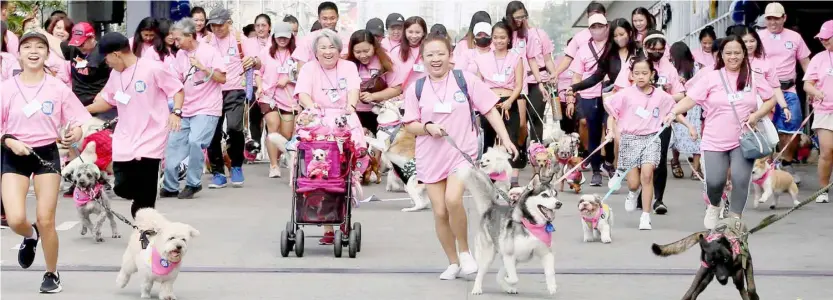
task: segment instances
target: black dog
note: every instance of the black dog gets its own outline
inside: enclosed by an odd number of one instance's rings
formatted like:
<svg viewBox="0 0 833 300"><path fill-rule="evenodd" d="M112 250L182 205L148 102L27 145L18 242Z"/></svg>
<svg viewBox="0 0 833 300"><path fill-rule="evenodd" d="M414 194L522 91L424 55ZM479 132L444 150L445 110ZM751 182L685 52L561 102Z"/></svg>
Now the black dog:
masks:
<svg viewBox="0 0 833 300"><path fill-rule="evenodd" d="M676 242L665 245L652 244L652 252L659 256L669 256L684 252L695 244L699 244L701 249L700 266L695 276L693 283L682 299L687 300L696 300L714 278L722 285L726 285L731 277L743 300L759 300L756 290L752 260L748 250L745 232L747 232L746 228L738 218L728 218L722 220L716 225L714 230L698 232Z"/></svg>

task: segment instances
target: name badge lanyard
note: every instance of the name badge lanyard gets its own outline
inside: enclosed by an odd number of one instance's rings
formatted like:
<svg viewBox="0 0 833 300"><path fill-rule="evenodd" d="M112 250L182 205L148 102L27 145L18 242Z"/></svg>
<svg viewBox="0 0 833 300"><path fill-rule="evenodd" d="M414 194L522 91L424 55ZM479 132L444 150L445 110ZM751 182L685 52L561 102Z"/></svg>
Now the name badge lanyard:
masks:
<svg viewBox="0 0 833 300"><path fill-rule="evenodd" d="M741 97L735 100L737 101L738 100L742 100L743 96L741 91L737 91L737 87L734 87L728 84L725 84L725 88L727 92L728 93L732 93ZM721 71L723 76L728 79L729 77L724 67ZM726 96L728 96L731 101L731 99L732 95L730 94ZM754 80L754 78L750 78L749 81ZM749 83L747 81L747 88ZM741 76L740 74L737 76Z"/></svg>
<svg viewBox="0 0 833 300"><path fill-rule="evenodd" d="M441 94L437 92L437 90L434 85L434 82L430 82L430 79L429 81L432 91L435 95L442 105L445 105L444 100L445 93L447 92L447 87L449 79L449 78L453 75L449 73L446 77L445 82L444 80L442 91L442 96Z"/></svg>
<svg viewBox="0 0 833 300"><path fill-rule="evenodd" d="M321 65L319 64L320 69L325 78L329 84L331 88L332 89L325 89L323 90L334 91L340 94L340 88L337 86L333 84L328 75ZM336 81L338 84L339 79L338 74L338 63L337 63L334 69L335 69L336 77Z"/></svg>
<svg viewBox="0 0 833 300"><path fill-rule="evenodd" d="M15 77L14 80L15 83L21 96L27 105L30 103L29 99L22 90L20 86L18 81L18 77ZM46 82L46 78L44 78L44 79L40 86L34 95L31 99L37 99L37 97L44 86Z"/></svg>
<svg viewBox="0 0 833 300"><path fill-rule="evenodd" d="M219 39L215 37L214 42L218 49L219 50L227 56L232 56L228 54L228 49L232 48L230 47L226 48L225 51L226 52L222 52L222 48L221 48L219 43Z"/></svg>
<svg viewBox="0 0 833 300"><path fill-rule="evenodd" d="M130 80L127 86L123 85L123 73L119 75L120 87L122 88L122 92L126 94L127 92L127 87L128 87L133 83L134 77L138 68L138 60L137 63L134 64L134 69L130 78Z"/></svg>
<svg viewBox="0 0 833 300"><path fill-rule="evenodd" d="M508 59L509 54L507 53L503 60L503 61L499 66L498 61L497 54L494 52L492 52L493 54L495 66L497 69L497 73L502 75L506 76L506 72L505 74L504 69L506 62ZM506 81L505 79L504 82Z"/></svg>

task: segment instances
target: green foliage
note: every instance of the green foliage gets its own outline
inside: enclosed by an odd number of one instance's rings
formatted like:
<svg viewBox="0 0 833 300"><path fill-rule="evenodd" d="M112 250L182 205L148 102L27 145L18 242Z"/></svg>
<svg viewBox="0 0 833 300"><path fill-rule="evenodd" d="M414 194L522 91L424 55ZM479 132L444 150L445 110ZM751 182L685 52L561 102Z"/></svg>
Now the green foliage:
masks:
<svg viewBox="0 0 833 300"><path fill-rule="evenodd" d="M563 1L559 3L555 1L548 1L543 11L543 19L540 26L549 36L553 42L555 47L554 55L562 52L562 49L566 47L566 42L572 35L572 20L570 14L570 1Z"/></svg>
<svg viewBox="0 0 833 300"><path fill-rule="evenodd" d="M20 36L23 32L22 24L25 19L32 14L38 4L39 6L39 10L35 16L40 21L41 25L49 15L42 15L42 12L47 11L61 10L66 11L67 8L66 1L62 0L48 0L46 1L9 1L9 8L13 8L14 10L8 12L8 17L7 21L9 30Z"/></svg>

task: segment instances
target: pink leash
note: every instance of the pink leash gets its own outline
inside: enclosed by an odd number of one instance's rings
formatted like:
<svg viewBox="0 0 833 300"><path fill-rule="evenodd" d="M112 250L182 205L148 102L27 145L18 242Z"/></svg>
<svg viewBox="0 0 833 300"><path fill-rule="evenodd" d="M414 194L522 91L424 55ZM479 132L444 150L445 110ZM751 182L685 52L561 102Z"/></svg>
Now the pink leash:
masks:
<svg viewBox="0 0 833 300"><path fill-rule="evenodd" d="M578 164L568 171L561 177L557 180L553 183L558 183L564 180L568 177L575 171L579 168L595 154L601 150L605 145L611 141L610 139L607 139L602 143L592 152L583 160Z"/></svg>

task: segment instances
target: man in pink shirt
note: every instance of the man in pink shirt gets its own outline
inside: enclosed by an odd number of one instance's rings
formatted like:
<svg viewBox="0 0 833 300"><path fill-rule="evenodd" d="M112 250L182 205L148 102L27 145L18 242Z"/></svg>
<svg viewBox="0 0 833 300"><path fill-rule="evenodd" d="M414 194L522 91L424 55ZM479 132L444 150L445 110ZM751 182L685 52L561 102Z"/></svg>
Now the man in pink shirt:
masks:
<svg viewBox="0 0 833 300"><path fill-rule="evenodd" d="M182 116L170 113L167 107L167 99L172 96L176 107L181 107L184 99L183 85L168 68L160 62L149 58L139 59L131 50L128 39L118 32L110 32L100 38L98 50L112 70L109 79L104 87L87 109L92 114L117 108L122 114L113 134L113 170L115 178L114 192L119 196L133 201L130 212L135 218L135 214L140 208L155 207L158 172L168 137L169 130L179 130Z"/></svg>
<svg viewBox="0 0 833 300"><path fill-rule="evenodd" d="M318 7L318 21L321 25L323 29L330 29L338 33L339 36L344 45L348 45L349 43L351 33L337 30L339 15L337 4L327 1L321 3ZM313 49L313 45L319 34L315 33L312 33L300 39L295 50L292 55L292 58L298 62L298 70L302 69L304 63L305 63L315 60L315 49ZM343 48L340 54L342 59L347 59L348 46Z"/></svg>
<svg viewBox="0 0 833 300"><path fill-rule="evenodd" d="M796 174L791 164L797 149L798 138L788 145L787 144L792 134L800 131L803 119L801 101L796 93L796 62L800 63L802 69L806 72L810 61L809 57L811 53L800 34L794 31L783 28L787 17L783 6L779 3L774 2L767 5L764 13L767 28L758 32L767 56L767 60L775 66L777 76L781 83L781 87L787 104L786 108L776 105L773 121L781 136L779 147L788 149L783 153L781 162L782 168L792 174L797 184L802 180ZM790 120L786 120L784 109L788 109L792 116Z"/></svg>
<svg viewBox="0 0 833 300"><path fill-rule="evenodd" d="M591 38L591 34L588 27L588 29L583 29L574 35L572 39L568 44L565 50L565 56L555 70L555 76L550 76L551 80L557 81L557 79L561 74L569 68L573 60L576 56L580 46L585 45ZM588 19L595 14L600 14L606 17L606 10L603 4L593 1L586 7L586 12Z"/></svg>
<svg viewBox="0 0 833 300"><path fill-rule="evenodd" d="M397 13L391 13L386 19L385 25L387 30L388 36L383 39L381 43L382 47L389 53L396 51L398 51L404 34L404 18L401 14Z"/></svg>
<svg viewBox="0 0 833 300"><path fill-rule="evenodd" d="M212 9L207 24L212 30L213 38L205 43L221 54L227 69L226 80L222 87L223 102L222 109L222 114L214 132L214 136L208 149L208 156L213 174L213 178L208 188L223 188L229 183L225 175L225 166L223 158L222 142L223 136L223 120L226 119L226 126L228 153L231 160L231 182L233 187L242 187L244 180L242 168L244 157L243 153L245 140L244 127L244 112L246 100L244 70L248 67L254 66L255 59L251 57L244 57L242 53L242 36L239 31L232 32L230 12L226 9Z"/></svg>

